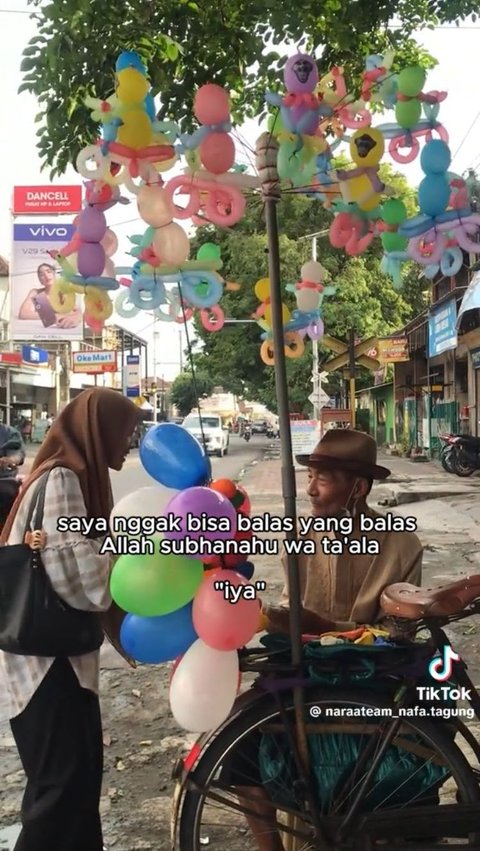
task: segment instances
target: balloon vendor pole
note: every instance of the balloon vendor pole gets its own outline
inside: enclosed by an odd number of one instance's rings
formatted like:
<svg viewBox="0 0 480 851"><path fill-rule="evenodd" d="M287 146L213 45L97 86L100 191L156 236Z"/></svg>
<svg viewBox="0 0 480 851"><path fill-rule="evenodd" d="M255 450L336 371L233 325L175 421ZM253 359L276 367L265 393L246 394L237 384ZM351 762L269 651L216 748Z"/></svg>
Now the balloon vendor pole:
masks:
<svg viewBox="0 0 480 851"><path fill-rule="evenodd" d="M282 483L285 516L292 519L292 532L285 532L287 540L296 540L296 487L295 470L293 464L292 441L290 428L289 405L283 325L278 227L276 206L281 197L278 173L270 161L267 168L267 157L278 146L268 133L261 135L257 143L257 166L260 176L270 178L262 181L262 192L264 201L267 237L273 343L275 355L275 381L278 406L278 414L281 439ZM288 576L290 607L290 631L292 663L300 675L302 662L301 617L301 599L298 564L298 555L291 553L288 557ZM300 686L294 688L294 698L297 740L300 759L305 773L308 777L309 770L308 749L305 724L304 691Z"/></svg>

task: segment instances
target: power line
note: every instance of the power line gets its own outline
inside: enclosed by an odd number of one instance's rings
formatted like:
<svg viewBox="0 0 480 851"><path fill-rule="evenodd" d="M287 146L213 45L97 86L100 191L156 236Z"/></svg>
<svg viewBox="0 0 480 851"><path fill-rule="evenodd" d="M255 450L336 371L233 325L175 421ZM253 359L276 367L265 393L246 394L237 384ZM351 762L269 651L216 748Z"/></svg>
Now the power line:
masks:
<svg viewBox="0 0 480 851"><path fill-rule="evenodd" d="M477 113L470 126L456 150L452 158L452 162L454 161L457 155L461 149L466 140L467 139L480 116L480 109Z"/></svg>

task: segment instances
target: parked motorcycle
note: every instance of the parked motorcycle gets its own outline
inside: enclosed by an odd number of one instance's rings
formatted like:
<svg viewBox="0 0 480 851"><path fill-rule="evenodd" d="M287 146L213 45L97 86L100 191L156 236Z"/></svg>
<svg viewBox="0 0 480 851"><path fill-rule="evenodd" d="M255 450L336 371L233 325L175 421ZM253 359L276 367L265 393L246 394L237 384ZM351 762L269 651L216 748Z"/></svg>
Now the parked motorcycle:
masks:
<svg viewBox="0 0 480 851"><path fill-rule="evenodd" d="M455 467L458 441L463 437L460 435L445 434L439 435L439 439L442 445L439 457L442 466L445 471L452 474L456 472Z"/></svg>
<svg viewBox="0 0 480 851"><path fill-rule="evenodd" d="M473 474L475 470L480 469L480 438L467 435L463 435L458 437L455 443L455 450L452 456L454 465L454 472L460 477L467 477Z"/></svg>

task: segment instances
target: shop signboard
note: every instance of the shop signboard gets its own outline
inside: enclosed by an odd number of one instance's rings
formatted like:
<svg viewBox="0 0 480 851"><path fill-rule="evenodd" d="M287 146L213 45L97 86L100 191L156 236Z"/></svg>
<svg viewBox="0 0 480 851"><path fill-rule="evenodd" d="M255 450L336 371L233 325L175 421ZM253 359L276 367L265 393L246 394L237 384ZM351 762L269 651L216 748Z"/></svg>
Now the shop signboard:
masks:
<svg viewBox="0 0 480 851"><path fill-rule="evenodd" d="M140 396L140 386L141 382L140 377L140 355L129 355L126 357L125 376L125 383L126 395L130 398L135 398Z"/></svg>
<svg viewBox="0 0 480 851"><path fill-rule="evenodd" d="M398 336L396 337L379 338L378 343L378 352L377 359L381 364L405 362L408 362L410 358L408 340L407 336Z"/></svg>
<svg viewBox="0 0 480 851"><path fill-rule="evenodd" d="M77 373L96 374L100 373L113 372L117 372L117 351L106 350L104 351L91 351L77 352L72 354L72 372Z"/></svg>
<svg viewBox="0 0 480 851"><path fill-rule="evenodd" d="M470 352L472 364L473 369L479 369L480 367L480 348L476 348L478 349L471 350Z"/></svg>
<svg viewBox="0 0 480 851"><path fill-rule="evenodd" d="M296 455L305 454L310 454L320 439L319 421L315 420L291 420L290 425L292 444L292 449L294 460Z"/></svg>
<svg viewBox="0 0 480 851"><path fill-rule="evenodd" d="M52 185L44 185L40 186L14 186L12 211L14 216L22 215L26 216L51 214L64 215L78 214L82 209L82 187L73 185L56 186Z"/></svg>
<svg viewBox="0 0 480 851"><path fill-rule="evenodd" d="M429 335L428 346L428 353L430 359L445 352L456 348L458 342L456 326L457 312L456 299L451 299L439 307L433 310L429 317L428 324Z"/></svg>
<svg viewBox="0 0 480 851"><path fill-rule="evenodd" d="M21 349L23 363L33 366L48 366L49 360L49 352L43 349L26 345L23 345Z"/></svg>

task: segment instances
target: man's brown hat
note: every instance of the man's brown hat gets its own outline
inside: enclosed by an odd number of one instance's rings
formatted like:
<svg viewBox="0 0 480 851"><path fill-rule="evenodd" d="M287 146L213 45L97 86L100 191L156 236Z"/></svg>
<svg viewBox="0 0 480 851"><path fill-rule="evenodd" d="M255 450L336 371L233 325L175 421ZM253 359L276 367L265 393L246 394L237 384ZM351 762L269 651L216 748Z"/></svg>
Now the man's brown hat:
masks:
<svg viewBox="0 0 480 851"><path fill-rule="evenodd" d="M377 446L375 440L367 434L351 429L329 429L310 454L296 456L296 460L300 465L318 469L345 471L361 477L382 480L386 479L392 472L386 468L377 465Z"/></svg>

